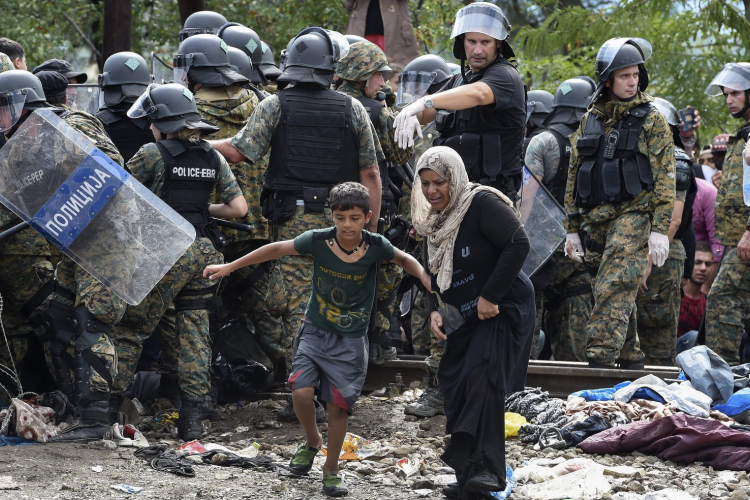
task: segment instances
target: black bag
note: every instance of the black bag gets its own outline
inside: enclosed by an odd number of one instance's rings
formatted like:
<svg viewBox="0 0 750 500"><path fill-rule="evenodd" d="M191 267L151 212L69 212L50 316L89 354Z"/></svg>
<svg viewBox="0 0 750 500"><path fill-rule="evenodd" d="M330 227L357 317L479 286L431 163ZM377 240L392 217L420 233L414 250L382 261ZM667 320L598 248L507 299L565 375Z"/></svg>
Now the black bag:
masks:
<svg viewBox="0 0 750 500"><path fill-rule="evenodd" d="M460 311L454 306L444 303L438 293L433 293L438 304L437 310L443 319L443 331L446 336L451 334L463 325L465 321Z"/></svg>

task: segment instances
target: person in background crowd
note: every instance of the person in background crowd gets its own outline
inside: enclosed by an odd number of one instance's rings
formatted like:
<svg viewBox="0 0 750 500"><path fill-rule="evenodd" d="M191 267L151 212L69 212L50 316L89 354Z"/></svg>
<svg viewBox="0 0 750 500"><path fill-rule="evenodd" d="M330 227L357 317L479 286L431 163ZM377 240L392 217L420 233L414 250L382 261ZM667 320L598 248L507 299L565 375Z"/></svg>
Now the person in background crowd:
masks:
<svg viewBox="0 0 750 500"><path fill-rule="evenodd" d="M0 52L5 54L10 58L13 65L13 69L27 70L25 51L22 45L15 41L4 37L0 37Z"/></svg>
<svg viewBox="0 0 750 500"><path fill-rule="evenodd" d="M724 247L716 236L714 215L715 211L715 204L717 193L716 187L708 180L696 178L698 190L693 206L693 224L696 241L703 241L709 244L713 254L713 261L716 265L710 267L708 277L706 281L703 285L703 292L707 294L715 277L724 252Z"/></svg>
<svg viewBox="0 0 750 500"><path fill-rule="evenodd" d="M698 162L702 176L700 178L711 182L713 176L717 171L714 162L714 157L711 145L708 144L704 146L699 155Z"/></svg>
<svg viewBox="0 0 750 500"><path fill-rule="evenodd" d="M713 253L710 245L704 241L697 241L696 247L693 272L691 277L682 288L683 294L681 301L677 338L677 354L694 346L696 342L697 334L705 313L707 294L701 290L708 279L712 268L718 266L714 264Z"/></svg>
<svg viewBox="0 0 750 500"><path fill-rule="evenodd" d="M711 180L715 187L718 189L720 185L722 172L724 161L727 151L727 147L730 134L720 134L715 136L713 140L711 149L712 149L714 165L716 170Z"/></svg>

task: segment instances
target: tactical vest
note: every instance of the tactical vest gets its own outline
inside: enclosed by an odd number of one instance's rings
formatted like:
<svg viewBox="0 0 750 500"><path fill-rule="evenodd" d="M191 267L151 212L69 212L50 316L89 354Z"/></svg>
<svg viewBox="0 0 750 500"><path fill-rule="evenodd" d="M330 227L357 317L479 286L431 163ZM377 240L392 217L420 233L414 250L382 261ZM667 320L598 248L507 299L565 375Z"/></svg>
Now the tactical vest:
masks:
<svg viewBox="0 0 750 500"><path fill-rule="evenodd" d="M181 139L169 139L156 142L164 161L165 175L164 184L159 195L168 205L181 215L198 230L207 226L211 223L208 207L210 196L218 179L220 164L219 156L205 140L197 144Z"/></svg>
<svg viewBox="0 0 750 500"><path fill-rule="evenodd" d="M638 141L647 116L654 108L650 103L644 103L632 108L629 114L612 127L611 131L605 136L603 119L596 114L590 113L583 135L577 139L576 147L581 163L576 181L575 199L577 207L591 209L606 204L617 204L634 199L645 189L649 191L653 190L654 180L649 158L638 151Z"/></svg>
<svg viewBox="0 0 750 500"><path fill-rule="evenodd" d="M512 199L517 198L516 194L521 185L522 175L522 163L524 126L502 126L490 125L483 120L479 105L471 108L455 111L439 110L436 119L436 128L441 135L433 141L434 146L447 146L458 152L464 163L470 181L495 186ZM453 79L451 87L456 88L464 84L463 76L459 75ZM506 59L499 56L493 64L504 64L516 68ZM469 83L482 80L479 78Z"/></svg>
<svg viewBox="0 0 750 500"><path fill-rule="evenodd" d="M270 160L263 187L272 192L284 192L303 196L303 188L331 188L338 183L346 181L359 181L359 140L353 121L352 98L332 90L306 87L294 87L277 93L281 107L281 116L272 140Z"/></svg>
<svg viewBox="0 0 750 500"><path fill-rule="evenodd" d="M385 106L383 102L378 101L374 99L371 99L364 95L357 97L357 99L363 106L367 112L373 125L377 124Z"/></svg>
<svg viewBox="0 0 750 500"><path fill-rule="evenodd" d="M105 131L117 148L126 163L132 158L143 145L154 142L154 136L151 130L149 121L145 118L132 119L123 114L115 113L107 109L103 109L95 114L103 123Z"/></svg>
<svg viewBox="0 0 750 500"><path fill-rule="evenodd" d="M559 164L558 169L554 176L546 187L561 206L564 206L564 199L568 175L571 150L571 143L568 137L576 130L575 126L568 124L553 124L547 129L557 141L560 154Z"/></svg>
<svg viewBox="0 0 750 500"><path fill-rule="evenodd" d="M686 198L684 205L680 226L675 234L675 238L681 240L692 223L693 217L693 207L698 189L695 174L692 167L682 160L676 163L676 190L682 191L686 191Z"/></svg>

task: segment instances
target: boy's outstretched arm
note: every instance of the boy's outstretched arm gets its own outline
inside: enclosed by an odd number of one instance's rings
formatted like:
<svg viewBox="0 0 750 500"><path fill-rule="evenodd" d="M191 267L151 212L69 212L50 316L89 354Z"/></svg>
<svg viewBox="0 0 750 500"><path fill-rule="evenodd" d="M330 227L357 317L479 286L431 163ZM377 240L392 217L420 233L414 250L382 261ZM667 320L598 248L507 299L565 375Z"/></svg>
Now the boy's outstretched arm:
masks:
<svg viewBox="0 0 750 500"><path fill-rule="evenodd" d="M293 240L286 240L265 245L258 249L230 263L207 266L202 275L211 279L216 279L225 276L238 269L252 264L256 264L264 262L288 255L300 255L295 249Z"/></svg>
<svg viewBox="0 0 750 500"><path fill-rule="evenodd" d="M414 257L398 249L394 249L395 253L393 258L391 261L404 269L408 273L418 278L426 289L431 293L431 278L429 274Z"/></svg>

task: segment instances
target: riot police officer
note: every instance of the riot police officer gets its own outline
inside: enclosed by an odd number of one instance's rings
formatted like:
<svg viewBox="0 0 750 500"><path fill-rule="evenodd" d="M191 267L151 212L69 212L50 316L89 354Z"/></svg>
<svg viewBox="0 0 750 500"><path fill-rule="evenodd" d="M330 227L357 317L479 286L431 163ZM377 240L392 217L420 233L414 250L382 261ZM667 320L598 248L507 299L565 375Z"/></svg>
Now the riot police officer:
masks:
<svg viewBox="0 0 750 500"><path fill-rule="evenodd" d="M738 353L744 327L742 321L750 316L750 288L746 275L750 267L750 208L746 205L743 194L743 154L747 144L750 130L750 62L728 63L706 89L706 94L713 96L723 95L729 112L733 118L741 120L742 124L736 133L728 136L715 206L715 222L716 236L726 248L720 269L712 286L706 305L705 330L705 343L731 365L737 364L741 361ZM714 154L715 159L719 156L718 152Z"/></svg>
<svg viewBox="0 0 750 500"><path fill-rule="evenodd" d="M263 186L261 201L265 215L270 223L272 241L290 239L309 229L329 227L332 223L330 208L326 206L329 189L340 181L359 181L373 193L382 192L371 122L367 112L359 101L329 89L341 54L339 46L323 28L311 27L304 30L293 40L287 53L284 71L276 82L282 90L261 102L246 125L234 138L212 143L231 162L248 161L256 164L270 151L270 159ZM270 312L282 318L285 330L278 343L291 351L291 342L301 322L311 291L312 261L303 257L294 256L277 259L270 272L266 305ZM371 196L371 208L373 215L366 229L376 231L380 205L380 196ZM289 405L284 415L294 413Z"/></svg>
<svg viewBox="0 0 750 500"><path fill-rule="evenodd" d="M264 91L263 86L267 85L268 81L263 73L260 69L263 57L262 41L255 31L238 23L228 23L221 27L217 34L221 38L230 46L243 51L247 56L251 63L250 89L254 92L260 101L261 101L269 95Z"/></svg>
<svg viewBox="0 0 750 500"><path fill-rule="evenodd" d="M99 110L95 116L101 120L108 135L115 144L126 162L144 145L153 141L153 135L149 127L148 121L144 119L131 119L126 116L127 111L133 103L153 80L149 72L146 61L138 54L131 52L122 52L111 55L105 62L99 80L100 93L99 98Z"/></svg>
<svg viewBox="0 0 750 500"><path fill-rule="evenodd" d="M589 276L582 264L565 258L561 247L550 260L531 277L537 297L537 319L535 338L543 329L555 360L566 361L585 361L586 325L591 311L592 295ZM564 197L567 180L571 150L570 136L576 131L595 91L595 83L587 77L577 77L564 81L558 88L549 107L550 111L540 125L540 132L531 138L525 152L525 166L545 186L560 205L564 205ZM527 210L526 204L533 200L539 184L530 181L524 188L522 211ZM529 92L529 104L537 109L536 104L531 104L532 93Z"/></svg>
<svg viewBox="0 0 750 500"><path fill-rule="evenodd" d="M527 93L527 115L524 144L524 156L530 141L545 130L543 122L551 112L554 101L554 96L549 92L542 90L534 90Z"/></svg>
<svg viewBox="0 0 750 500"><path fill-rule="evenodd" d="M652 105L653 98L644 92L648 84L648 75L644 64L653 51L647 40L636 38L615 38L607 41L598 52L596 63L596 82L598 86L591 105L576 134L571 157L565 200L566 253L575 260L585 263L593 279L594 306L587 325L586 355L591 367L613 367L618 364L623 369L641 369L644 365L636 328L636 295L650 257L657 268L664 264L669 252L669 228L675 200L674 149L672 136L665 118Z"/></svg>
<svg viewBox="0 0 750 500"><path fill-rule="evenodd" d="M112 325L121 319L125 309L125 302L67 257L63 257L55 271L55 282L52 287L40 287L40 292L29 299L40 305L53 289L55 294L40 318L45 327L41 340L47 344L58 385L80 410L80 420L54 439L59 441L74 440L101 439L108 428L107 408L110 388L116 371L116 359L110 335ZM3 127L5 136L11 137L33 111L40 108L52 109L71 126L88 137L103 152L119 165L123 165L122 157L107 136L98 120L86 113L51 106L46 102L39 78L25 71L8 71L0 75L0 94L23 96L21 114L14 113L15 120ZM16 236L19 244L36 247L38 257L44 258L50 254L43 238L26 230ZM107 254L115 255L111 248L127 243L123 241L102 242L101 248L90 250L106 259ZM17 286L23 286L22 276L18 276ZM74 340L73 356L67 352ZM74 368L75 377L72 382L70 372ZM43 270L49 270L51 266L43 265ZM36 274L32 267L29 272Z"/></svg>
<svg viewBox="0 0 750 500"><path fill-rule="evenodd" d="M136 178L150 189L195 227L197 237L194 243L140 304L129 307L121 322L115 327L118 358L118 375L109 409L111 420L116 420L124 391L134 375L142 344L152 333L169 306L174 303L177 317L176 324L177 331L173 338L160 338L162 347L168 358L176 360L181 403L179 410L178 434L185 441L202 437L200 409L210 388L211 343L208 327L208 316L217 285L202 277L202 270L206 265L224 262L217 248L222 239L211 222L211 217L240 217L247 212L247 204L227 162L201 138L202 134L217 132L218 128L200 119L193 94L182 86L175 84L158 85L152 84L128 111L128 117L148 119L157 142L144 145L128 163L128 167ZM220 203L210 203L211 195L215 188Z"/></svg>
<svg viewBox="0 0 750 500"><path fill-rule="evenodd" d="M409 225L403 218L397 218L399 203L403 195L400 187L407 176L402 166L409 160L413 148L400 149L395 142L393 124L398 113L383 103L385 97L381 91L385 83L385 78L391 70L384 52L376 45L370 42L359 42L349 46L348 54L337 64L336 75L339 79L337 91L360 101L368 112L377 137L375 144L379 151L378 158L383 157L379 164L382 188L381 216L385 221L385 234L392 234L391 241L397 248L402 241L404 245L399 249L403 250L408 237ZM389 334L391 319L396 307L396 293L402 277L401 268L391 263L382 261L379 273L376 307L375 331L369 333L370 363L379 364L396 357L396 348Z"/></svg>
<svg viewBox="0 0 750 500"><path fill-rule="evenodd" d="M462 68L467 60L471 71L455 75L444 91L418 100L403 109L396 122L398 143L403 147L412 143L415 131L420 134L419 124L435 120L440 137L433 144L454 148L461 156L471 181L492 185L515 201L522 179L522 156L524 128L526 121L526 104L525 91L519 72L509 60L516 55L507 41L511 25L500 8L488 2L475 2L458 11L451 35L454 40L453 55L460 60Z"/></svg>

